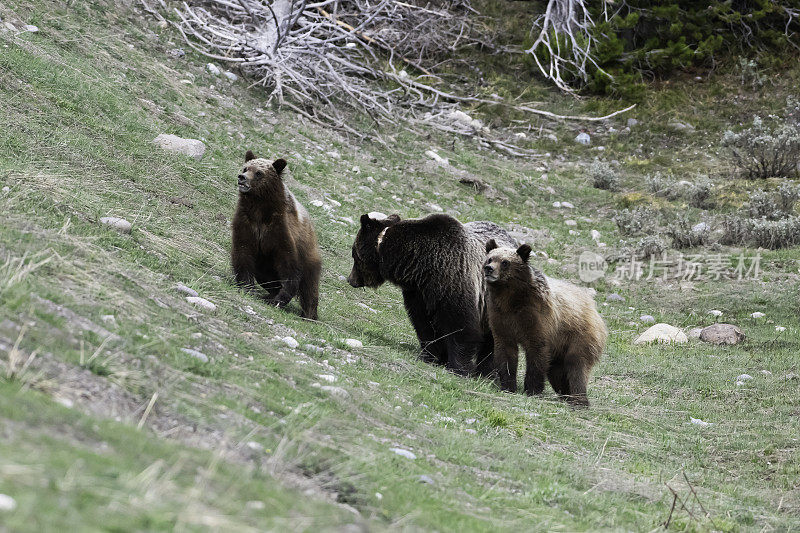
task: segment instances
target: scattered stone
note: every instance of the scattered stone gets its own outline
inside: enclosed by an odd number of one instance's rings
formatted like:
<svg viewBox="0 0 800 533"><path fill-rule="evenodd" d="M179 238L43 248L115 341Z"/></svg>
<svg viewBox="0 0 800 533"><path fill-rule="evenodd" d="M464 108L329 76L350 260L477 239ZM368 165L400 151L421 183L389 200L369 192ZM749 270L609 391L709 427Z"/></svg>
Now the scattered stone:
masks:
<svg viewBox="0 0 800 533"><path fill-rule="evenodd" d="M27 25L23 28L28 32L32 33L36 33L40 30L39 29L37 26L33 25Z"/></svg>
<svg viewBox="0 0 800 533"><path fill-rule="evenodd" d="M577 226L577 222L575 220L569 219L570 220L566 220L565 223L568 226L573 226L571 227Z"/></svg>
<svg viewBox="0 0 800 533"><path fill-rule="evenodd" d="M772 372L768 370L764 369L763 369L759 372L764 375L767 376L771 376L772 374Z"/></svg>
<svg viewBox="0 0 800 533"><path fill-rule="evenodd" d="M411 451L399 448L390 448L390 451L394 452L396 454L401 456L412 460L416 459L416 455L412 452Z"/></svg>
<svg viewBox="0 0 800 533"><path fill-rule="evenodd" d="M336 150L332 150L324 153L333 159L337 159L337 160L341 158L341 154L337 151Z"/></svg>
<svg viewBox="0 0 800 533"><path fill-rule="evenodd" d="M714 424L712 423L706 422L700 419L690 417L690 423L701 427L706 427Z"/></svg>
<svg viewBox="0 0 800 533"><path fill-rule="evenodd" d="M215 76L219 76L221 74L221 70L216 65L212 63L208 63L206 66L207 71L213 75Z"/></svg>
<svg viewBox="0 0 800 533"><path fill-rule="evenodd" d="M422 475L418 476L417 481L420 483L428 484L432 485L436 483L434 481L430 476L426 475Z"/></svg>
<svg viewBox="0 0 800 533"><path fill-rule="evenodd" d="M709 310L707 314L717 317L718 317L722 316L723 312L719 310L715 309L711 309L713 310Z"/></svg>
<svg viewBox="0 0 800 533"><path fill-rule="evenodd" d="M519 139L523 139L527 138L527 135L523 132L518 132L514 134L515 137Z"/></svg>
<svg viewBox="0 0 800 533"><path fill-rule="evenodd" d="M574 209L576 207L571 203L566 201L562 201L561 203L561 207L570 209Z"/></svg>
<svg viewBox="0 0 800 533"><path fill-rule="evenodd" d="M627 127L631 128L634 127L639 124L639 121L637 119L633 118L628 118L627 121Z"/></svg>
<svg viewBox="0 0 800 533"><path fill-rule="evenodd" d="M655 323L655 318L651 315L641 315L639 318L640 322L647 324Z"/></svg>
<svg viewBox="0 0 800 533"><path fill-rule="evenodd" d="M590 234L591 238L595 241L599 241L600 237L601 239L601 234L598 230L594 229L593 228L590 232Z"/></svg>
<svg viewBox="0 0 800 533"><path fill-rule="evenodd" d="M185 53L184 49L180 48L172 48L174 49L167 50L166 55L173 58L180 59L184 58L186 54Z"/></svg>
<svg viewBox="0 0 800 533"><path fill-rule="evenodd" d="M196 291L181 283L177 283L174 288L178 292L184 294L187 296L196 297L200 296Z"/></svg>
<svg viewBox="0 0 800 533"><path fill-rule="evenodd" d="M710 227L706 222L701 222L692 226L691 231L695 233L703 233L709 231Z"/></svg>
<svg viewBox="0 0 800 533"><path fill-rule="evenodd" d="M238 80L238 76L234 73L230 71L225 71L223 74L226 78L232 82L236 82Z"/></svg>
<svg viewBox="0 0 800 533"><path fill-rule="evenodd" d="M74 403L71 399L58 396L60 397L54 397L54 400L61 405L67 408L72 408L74 407Z"/></svg>
<svg viewBox="0 0 800 533"><path fill-rule="evenodd" d="M684 123L676 121L668 122L668 127L674 131L679 132L683 132L690 133L695 131L695 127L689 124Z"/></svg>
<svg viewBox="0 0 800 533"><path fill-rule="evenodd" d="M606 301L611 302L624 302L625 298L620 295L616 293L611 293L606 297Z"/></svg>
<svg viewBox="0 0 800 533"><path fill-rule="evenodd" d="M428 202L426 205L431 210L435 212L439 212L440 213L444 211L444 209L440 206L437 204Z"/></svg>
<svg viewBox="0 0 800 533"><path fill-rule="evenodd" d="M188 355L205 363L209 361L209 359L206 355L199 351L189 348L181 348L181 350Z"/></svg>
<svg viewBox="0 0 800 533"><path fill-rule="evenodd" d="M349 397L349 393L344 389L340 387L334 386L326 386L328 385L320 387L320 390L327 392L333 396L339 397L341 398L345 398Z"/></svg>
<svg viewBox="0 0 800 533"><path fill-rule="evenodd" d="M264 502L262 501L255 500L251 500L246 502L245 506L249 509L256 510L263 510L266 506Z"/></svg>
<svg viewBox="0 0 800 533"><path fill-rule="evenodd" d="M100 217L100 223L116 230L122 233L130 234L132 228L132 224L128 221L122 218L116 217Z"/></svg>
<svg viewBox="0 0 800 533"><path fill-rule="evenodd" d="M660 323L652 326L638 337L634 340L634 344L643 344L656 342L668 344L672 343L681 344L688 342L688 338L684 332L678 328L665 323Z"/></svg>
<svg viewBox="0 0 800 533"><path fill-rule="evenodd" d="M334 375L328 374L319 374L318 377L320 379L327 382L332 383L336 381L336 377Z"/></svg>
<svg viewBox="0 0 800 533"><path fill-rule="evenodd" d="M10 187L8 186L4 186L2 189L2 191L4 194L10 192Z"/></svg>
<svg viewBox="0 0 800 533"><path fill-rule="evenodd" d="M201 297L194 297L188 296L190 297L186 297L186 300L196 306L208 311L213 312L216 310L217 306L213 303L206 299Z"/></svg>
<svg viewBox="0 0 800 533"><path fill-rule="evenodd" d="M738 381L748 381L753 379L753 376L752 376L748 374L742 374L736 377L737 382Z"/></svg>
<svg viewBox="0 0 800 533"><path fill-rule="evenodd" d="M0 511L12 511L17 508L17 504L13 497L0 493Z"/></svg>
<svg viewBox="0 0 800 533"><path fill-rule="evenodd" d="M575 137L575 141L580 144L585 145L589 145L591 142L591 138L589 134L585 132L581 132Z"/></svg>
<svg viewBox="0 0 800 533"><path fill-rule="evenodd" d="M552 204L554 208L560 208L561 206L561 202L557 201L556 202L552 202L554 203Z"/></svg>
<svg viewBox="0 0 800 533"><path fill-rule="evenodd" d="M101 315L101 319L105 324L110 325L116 325L116 319L114 315Z"/></svg>
<svg viewBox="0 0 800 533"><path fill-rule="evenodd" d="M736 326L729 324L718 323L707 327L702 330L700 337L702 341L720 345L724 344L729 345L737 344L741 342L745 339L744 333Z"/></svg>
<svg viewBox="0 0 800 533"><path fill-rule="evenodd" d="M449 160L440 156L433 150L429 150L425 152L425 155L440 165L445 166L449 165Z"/></svg>
<svg viewBox="0 0 800 533"><path fill-rule="evenodd" d="M349 338L344 340L344 342L349 348L354 349L359 348L363 348L363 344L360 340L354 339L349 339Z"/></svg>
<svg viewBox="0 0 800 533"><path fill-rule="evenodd" d="M202 141L195 139L190 139L182 138L178 136L170 134L160 134L152 141L161 148L168 151L185 155L200 160L206 151L206 146Z"/></svg>
<svg viewBox="0 0 800 533"><path fill-rule="evenodd" d="M766 315L762 312L755 312L751 314L751 317L755 319L762 318Z"/></svg>
<svg viewBox="0 0 800 533"><path fill-rule="evenodd" d="M476 430L471 428L468 428L464 430L466 433L473 434L477 434L477 432Z"/></svg>
<svg viewBox="0 0 800 533"><path fill-rule="evenodd" d="M299 342L297 340L290 336L285 336L287 337L282 337L280 340L285 344L291 348L294 349L298 347L299 346Z"/></svg>
<svg viewBox="0 0 800 533"><path fill-rule="evenodd" d="M786 330L786 328L782 326L776 326L775 329L776 332L782 332Z"/></svg>
<svg viewBox="0 0 800 533"><path fill-rule="evenodd" d="M695 339L699 339L703 329L705 329L701 327L697 327L689 330L688 335L689 338Z"/></svg>

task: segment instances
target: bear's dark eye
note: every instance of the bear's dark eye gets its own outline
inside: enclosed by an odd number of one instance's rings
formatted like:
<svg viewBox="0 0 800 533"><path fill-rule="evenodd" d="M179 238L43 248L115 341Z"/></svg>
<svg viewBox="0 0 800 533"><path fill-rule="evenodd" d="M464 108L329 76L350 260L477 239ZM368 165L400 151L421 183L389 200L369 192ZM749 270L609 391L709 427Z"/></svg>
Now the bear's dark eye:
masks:
<svg viewBox="0 0 800 533"><path fill-rule="evenodd" d="M509 265L509 261L507 260L503 260L502 262L502 266L505 267L507 267Z"/></svg>
<svg viewBox="0 0 800 533"><path fill-rule="evenodd" d="M262 178L264 177L264 173L260 170L256 172L255 175L256 178Z"/></svg>

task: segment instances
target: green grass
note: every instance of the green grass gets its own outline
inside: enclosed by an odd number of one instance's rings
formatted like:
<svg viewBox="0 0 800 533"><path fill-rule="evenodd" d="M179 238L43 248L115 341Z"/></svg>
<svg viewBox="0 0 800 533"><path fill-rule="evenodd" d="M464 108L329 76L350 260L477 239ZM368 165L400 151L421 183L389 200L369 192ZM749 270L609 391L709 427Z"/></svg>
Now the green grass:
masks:
<svg viewBox="0 0 800 533"><path fill-rule="evenodd" d="M611 217L624 193L645 190L643 174L666 167L679 175L727 168L717 137L745 111L731 107L736 91L721 92L714 84L654 90L636 116L657 125L624 135L597 133L607 158L623 162L626 190L616 194L590 188L582 165L600 152L573 145L573 125L556 125L560 142L529 140L552 157L526 163L433 135L428 141L400 131L386 131L395 143L359 145L292 116L267 109L263 92L208 75L201 56L170 60L163 51L179 45L178 36L129 10L101 0L72 5L14 0L0 9L0 18L39 25L37 34L0 34L0 185L10 189L0 195L0 339L5 347L19 338L23 362L36 349L30 368L6 378L11 349L0 349L0 493L14 497L19 507L0 516L9 530L334 529L351 522L373 529L488 530L653 530L669 518L674 489L687 504L673 510L672 530L793 530L800 527L799 382L786 377L798 371L798 249L763 252L761 280L741 282L597 284L597 301L611 333L607 352L590 383L591 410L572 410L548 392L541 398L502 394L490 383L463 379L416 361L416 340L395 287L356 291L340 279L351 267L350 248L360 214L373 210L420 217L432 201L464 220L488 219L547 231L552 240L537 246L554 261L540 264L549 274L574 279L578 253L594 247L588 231L597 228L611 249L621 244ZM290 160L291 188L313 216L323 252L320 323L303 322L294 303L285 313L237 291L229 281L229 224L236 198L235 176L246 149ZM710 324L714 307L749 336L743 345L724 348L695 343L680 347L632 346L641 313L681 327ZM491 201L461 185L447 171L426 172L424 151L431 147L509 196L507 203ZM163 132L204 139L209 149L201 161L163 154L150 141ZM194 309L172 287L181 281L219 306L211 315ZM660 127L672 116L698 120L696 136L677 136ZM99 226L101 216L121 216L134 223L129 236ZM790 80L748 106L775 109ZM365 348L345 351L344 338L361 338ZM198 349L211 359L204 364L181 350ZM310 201L341 202L330 214ZM292 351L279 339L289 334L302 344ZM576 210L553 209L555 200L570 200ZM392 453L393 446L413 451L414 461ZM584 105L549 94L565 109ZM343 388L346 398L321 390L326 384ZM577 219L579 235L571 235L564 219ZM734 383L742 372L755 377L743 387ZM601 305L615 291L627 301ZM690 417L713 423L706 428L690 424ZM172 196L187 199L194 207L172 203ZM105 344L100 326L115 334ZM679 201L666 207L684 211Z"/></svg>

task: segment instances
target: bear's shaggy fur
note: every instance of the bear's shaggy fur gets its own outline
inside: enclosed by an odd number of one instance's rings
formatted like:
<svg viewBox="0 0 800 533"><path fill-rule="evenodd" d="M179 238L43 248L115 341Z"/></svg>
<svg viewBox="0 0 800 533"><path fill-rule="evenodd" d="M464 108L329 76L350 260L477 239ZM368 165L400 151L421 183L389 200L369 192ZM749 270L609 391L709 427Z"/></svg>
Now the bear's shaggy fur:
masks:
<svg viewBox="0 0 800 533"><path fill-rule="evenodd" d="M257 284L267 290L269 302L281 307L285 307L294 296L298 295L303 317L316 320L318 315L318 292L321 269L321 257L313 224L306 210L298 202L283 182L287 163L283 158L271 162L262 158L257 158L248 150L245 157L245 166L238 176L239 199L232 223L232 241L231 262L237 285L249 291L255 290Z"/></svg>
<svg viewBox="0 0 800 533"><path fill-rule="evenodd" d="M398 215L384 216L377 212L361 216L361 226L352 249L354 264L348 280L353 287L378 287L386 280L401 288L406 309L421 345L421 357L428 362L443 364L456 373L467 375L475 371L484 376L492 375L493 363L491 355L493 343L488 325L484 296L485 286L481 269L486 241L492 237L512 245L515 240L498 226L489 222L462 224L451 216L436 214L420 219L401 220Z"/></svg>
<svg viewBox="0 0 800 533"><path fill-rule="evenodd" d="M484 274L487 282L489 320L494 338L494 357L502 390L515 392L517 387L518 344L525 350L526 364L524 391L528 394L542 394L545 375L557 394L574 404L588 406L586 388L590 372L601 356L607 337L607 329L595 306L593 299L587 290L564 281L546 277L542 272L529 266L530 245L524 244L517 249L497 246L497 242L489 241L485 247L488 254L484 264Z"/></svg>

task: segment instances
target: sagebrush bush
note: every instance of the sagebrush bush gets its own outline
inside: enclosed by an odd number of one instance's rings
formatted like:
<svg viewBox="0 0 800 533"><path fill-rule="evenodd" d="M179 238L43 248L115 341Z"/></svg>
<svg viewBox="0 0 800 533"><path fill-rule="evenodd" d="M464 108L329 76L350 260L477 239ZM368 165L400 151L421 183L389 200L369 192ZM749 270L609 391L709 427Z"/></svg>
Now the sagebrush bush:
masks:
<svg viewBox="0 0 800 533"><path fill-rule="evenodd" d="M665 176L661 172L657 172L646 177L646 184L649 192L658 197L664 197L671 200L676 198L678 194L673 180Z"/></svg>
<svg viewBox="0 0 800 533"><path fill-rule="evenodd" d="M636 243L635 252L636 256L641 259L646 259L652 256L658 256L664 253L667 249L667 245L663 239L656 235L649 235L642 238Z"/></svg>
<svg viewBox="0 0 800 533"><path fill-rule="evenodd" d="M723 234L721 240L722 244L737 245L748 245L771 249L779 249L800 244L800 217L792 216L779 220L753 219L738 217L730 214L723 221Z"/></svg>
<svg viewBox="0 0 800 533"><path fill-rule="evenodd" d="M620 177L610 164L599 161L595 161L589 166L588 173L594 187L600 189L611 191L618 191L620 188Z"/></svg>
<svg viewBox="0 0 800 533"><path fill-rule="evenodd" d="M693 227L685 217L680 217L667 227L666 233L671 239L672 248L681 249L705 245L709 243L710 237L708 226L702 223L700 228Z"/></svg>
<svg viewBox="0 0 800 533"><path fill-rule="evenodd" d="M645 228L653 226L656 220L657 214L650 208L646 206L640 206L631 210L625 209L617 213L613 218L613 220L619 228L621 234L626 235L634 235L641 234Z"/></svg>
<svg viewBox="0 0 800 533"><path fill-rule="evenodd" d="M685 195L690 206L702 209L713 207L714 204L713 199L712 184L706 179L699 179L686 188Z"/></svg>
<svg viewBox="0 0 800 533"><path fill-rule="evenodd" d="M747 179L764 179L774 177L789 177L797 175L800 162L800 129L795 125L785 121L781 122L774 117L769 117L769 124L759 117L755 117L751 126L737 133L729 130L724 133L722 141L731 151L735 164Z"/></svg>
<svg viewBox="0 0 800 533"><path fill-rule="evenodd" d="M751 194L747 209L747 213L750 218L757 219L763 219L773 220L781 218L782 212L772 194L762 191L758 191Z"/></svg>
<svg viewBox="0 0 800 533"><path fill-rule="evenodd" d="M778 197L777 201L779 209L785 213L790 214L794 211L795 204L800 200L800 185L797 185L789 183L782 183L777 191Z"/></svg>

